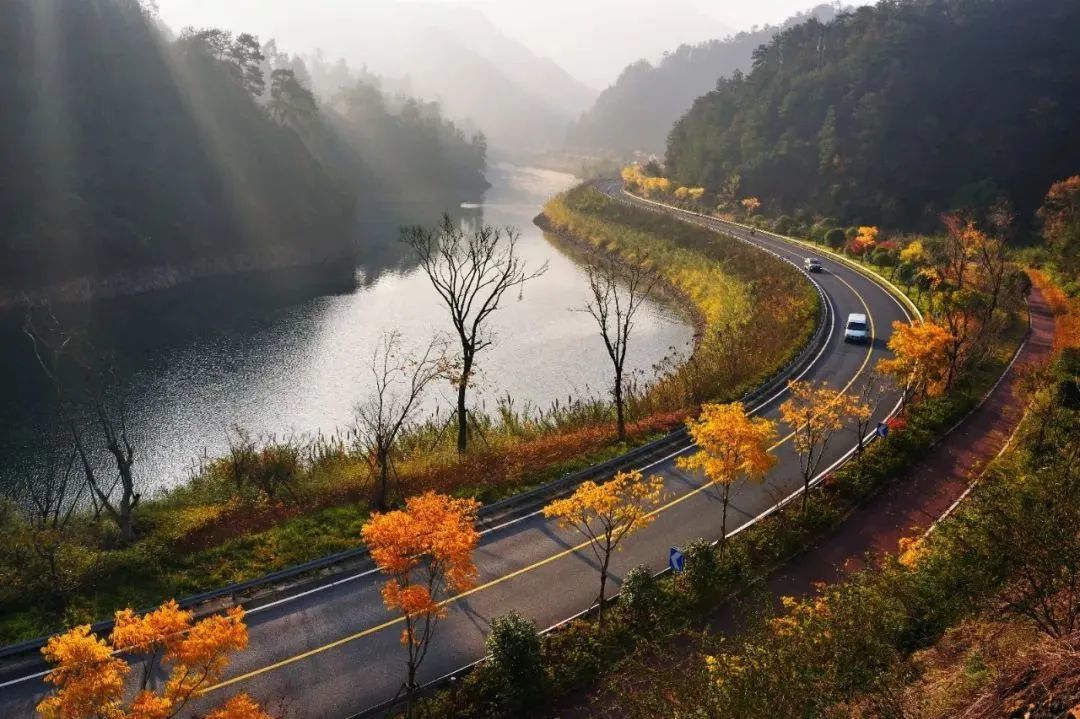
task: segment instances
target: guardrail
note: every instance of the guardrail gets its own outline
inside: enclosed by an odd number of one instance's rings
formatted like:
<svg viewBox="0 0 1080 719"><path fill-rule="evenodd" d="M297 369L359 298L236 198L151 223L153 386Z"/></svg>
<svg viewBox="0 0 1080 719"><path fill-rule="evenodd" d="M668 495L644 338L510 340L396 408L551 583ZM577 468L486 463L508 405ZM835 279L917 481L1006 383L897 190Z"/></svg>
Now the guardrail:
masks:
<svg viewBox="0 0 1080 719"><path fill-rule="evenodd" d="M671 211L700 218L704 220L722 225L732 225L749 232L760 232L764 235L785 242L802 246L829 257L835 261L839 262L858 272L883 288L901 304L905 312L923 322L924 318L922 312L911 298L891 281L870 269L831 249L801 239L780 234L751 226L647 199L633 194L622 188L621 193L633 200L627 200L621 197L611 197L622 202L640 207L639 203L644 203L659 208L663 211Z"/></svg>
<svg viewBox="0 0 1080 719"><path fill-rule="evenodd" d="M567 494L583 482L633 468L649 458L668 455L682 448L692 446L687 430L683 426L659 439L652 441L610 460L576 471L538 487L483 506L478 513L478 527L490 529L500 521L518 517L551 500ZM255 597L240 598L247 592L303 577L350 561L365 559L370 555L366 547L357 547L241 582L182 598L177 602L183 609L191 609L221 600L227 600L230 605L242 605ZM794 375L806 367L821 349L828 335L831 314L829 302L819 284L791 260L768 249L753 245L759 250L770 254L792 266L810 280L819 295L820 308L817 324L810 340L795 357L741 399L744 404L756 403L776 392ZM44 636L0 648L0 661L38 653L50 637ZM113 620L103 620L92 625L90 630L99 634L112 630ZM220 611L220 606L204 612ZM154 610L146 607L140 614Z"/></svg>

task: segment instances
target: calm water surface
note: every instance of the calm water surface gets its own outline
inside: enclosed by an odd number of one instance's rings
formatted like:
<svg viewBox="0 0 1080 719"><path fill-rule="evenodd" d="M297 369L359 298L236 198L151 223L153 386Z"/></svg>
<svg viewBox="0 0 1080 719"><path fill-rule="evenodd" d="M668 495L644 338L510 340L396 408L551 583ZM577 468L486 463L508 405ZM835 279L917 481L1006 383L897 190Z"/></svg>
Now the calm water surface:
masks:
<svg viewBox="0 0 1080 719"><path fill-rule="evenodd" d="M128 374L130 428L137 441L137 474L148 486L159 490L183 481L199 454L217 455L227 448L229 430L237 425L257 434L332 433L350 425L355 405L371 392L370 357L383 330L398 329L407 345L417 346L449 328L447 315L424 274L403 259L394 241L397 226L388 220L373 220L363 229L369 241L389 248L365 254L354 289L314 288L286 274L215 281L168 292L71 309L98 343L113 350ZM575 183L571 176L547 171L500 166L488 173L493 186L481 202L454 209L461 222L516 226L522 232L519 250L531 268L549 262L548 273L507 298L491 322L497 343L479 355L480 380L473 403L490 407L508 392L519 406L547 407L554 400L606 392L610 365L592 317L572 310L583 306L589 291L584 271L546 239L531 221L548 198ZM24 471L64 440L50 396L12 317L0 324L0 480ZM650 305L637 324L628 362L644 372L674 350L683 352L692 338L692 328L664 306ZM434 222L442 208L421 202L393 208L397 221ZM431 392L424 410L445 413L452 404L452 388L442 383Z"/></svg>

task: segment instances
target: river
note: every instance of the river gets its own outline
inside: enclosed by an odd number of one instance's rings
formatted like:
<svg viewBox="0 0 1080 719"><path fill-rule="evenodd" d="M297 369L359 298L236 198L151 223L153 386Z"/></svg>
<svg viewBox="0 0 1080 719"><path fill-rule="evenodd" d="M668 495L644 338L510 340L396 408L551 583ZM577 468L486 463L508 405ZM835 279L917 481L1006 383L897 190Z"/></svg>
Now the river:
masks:
<svg viewBox="0 0 1080 719"><path fill-rule="evenodd" d="M318 287L284 273L209 281L164 292L64 309L99 345L109 348L125 375L129 428L137 448L136 475L149 494L185 481L196 458L227 450L230 428L241 427L257 435L332 434L350 425L355 405L371 392L370 361L374 344L388 328L398 330L406 344L416 346L449 329L448 316L425 275L400 253L391 221L378 218L364 228L369 243L386 249L364 254L353 287ZM453 215L470 226L478 222L520 229L519 252L531 268L548 262L549 271L506 299L491 323L497 342L478 356L480 373L473 404L493 409L497 398L510 394L518 407L544 407L570 396L599 395L607 391L611 367L593 319L579 310L588 298L586 273L546 238L531 221L548 198L574 184L574 178L562 173L501 165L489 170L490 189L481 201L456 208ZM0 323L0 481L8 482L66 444L51 393L13 316ZM687 350L694 330L667 307L650 303L637 323L627 363L645 373L671 352ZM386 215L431 224L440 214L428 201L398 205ZM424 411L445 413L452 407L452 387L443 383L428 395Z"/></svg>

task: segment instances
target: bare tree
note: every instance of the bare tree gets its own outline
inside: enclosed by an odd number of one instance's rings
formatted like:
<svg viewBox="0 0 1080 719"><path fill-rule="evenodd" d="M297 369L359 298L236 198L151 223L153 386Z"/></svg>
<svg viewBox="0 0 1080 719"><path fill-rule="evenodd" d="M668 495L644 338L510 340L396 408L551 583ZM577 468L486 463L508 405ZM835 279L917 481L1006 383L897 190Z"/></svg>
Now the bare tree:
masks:
<svg viewBox="0 0 1080 719"><path fill-rule="evenodd" d="M64 452L56 448L50 449L41 465L22 471L16 481L5 485L4 492L9 507L15 509L25 529L24 542L20 542L22 556L19 563L33 582L42 584L45 591L61 601L71 587L73 564L64 552L70 523L81 504L87 487L76 464L77 454L73 446Z"/></svg>
<svg viewBox="0 0 1080 719"><path fill-rule="evenodd" d="M883 384L885 379L879 374L874 372L869 375L856 392L849 396L847 403L847 415L854 425L857 443L857 454L862 454L865 448L865 440L874 422L874 416L882 400L885 388Z"/></svg>
<svg viewBox="0 0 1080 719"><path fill-rule="evenodd" d="M470 233L459 228L447 214L435 230L417 226L402 229L402 240L411 247L435 289L449 310L454 328L461 345L461 353L455 379L457 393L458 453L464 453L467 448L468 422L466 399L467 390L475 369L476 354L493 344L492 336L486 329L486 322L497 309L506 292L544 274L549 266L546 262L538 269L531 272L516 251L520 233L512 227L498 228L486 225Z"/></svg>
<svg viewBox="0 0 1080 719"><path fill-rule="evenodd" d="M442 344L436 339L432 340L422 354L415 355L402 352L400 333L393 331L384 334L372 354L371 371L375 381L375 393L356 408L356 428L357 440L369 459L377 482L377 507L381 510L388 508L389 480L393 463L393 451L399 435L414 419L427 386L443 373Z"/></svg>
<svg viewBox="0 0 1080 719"><path fill-rule="evenodd" d="M584 308L596 321L614 370L613 396L616 410L618 439L624 441L626 434L624 383L624 373L629 344L634 327L634 318L658 282L659 275L644 262L631 264L621 263L614 257L607 254L597 253L586 268L592 297Z"/></svg>
<svg viewBox="0 0 1080 719"><path fill-rule="evenodd" d="M134 475L135 450L129 436L126 421L126 405L122 383L113 363L82 337L66 331L54 315L50 314L41 322L36 322L33 311L28 311L24 325L24 333L29 337L39 364L55 390L64 421L70 433L75 453L85 478L96 513L102 510L117 524L123 544L135 540L134 512L141 498ZM88 407L102 443L114 462L116 475L111 482L100 477L90 457L89 442L80 425L77 408Z"/></svg>

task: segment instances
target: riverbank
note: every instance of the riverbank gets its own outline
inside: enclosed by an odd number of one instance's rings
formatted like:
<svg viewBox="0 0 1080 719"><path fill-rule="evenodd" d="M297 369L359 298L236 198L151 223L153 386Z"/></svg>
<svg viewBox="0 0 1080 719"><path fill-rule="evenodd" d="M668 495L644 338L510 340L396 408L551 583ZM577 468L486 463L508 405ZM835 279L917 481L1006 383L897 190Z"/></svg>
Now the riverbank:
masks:
<svg viewBox="0 0 1080 719"><path fill-rule="evenodd" d="M85 303L140 295L174 289L201 281L236 276L249 276L291 271L301 276L293 281L312 280L332 282L344 292L354 288L356 281L356 252L349 252L325 257L237 256L201 259L186 265L167 265L122 271L99 276L82 276L29 289L0 288L0 312L22 310L29 304L34 306Z"/></svg>
<svg viewBox="0 0 1080 719"><path fill-rule="evenodd" d="M12 579L0 591L0 641L12 642L55 630L61 621L98 619L123 606L149 606L169 596L182 596L256 576L357 545L371 497L372 479L367 458L343 437L302 443L271 441L256 446L256 472L290 466L289 491L275 498L237 487L228 474L228 457L206 462L191 482L156 500L146 500L136 515L140 538L133 546L118 548L108 525L84 518L68 531L72 553L65 556L67 585L59 597L43 582L25 535L5 537L13 552L4 558L4 573ZM537 411L508 400L477 420L475 448L463 457L457 456L444 416L409 430L396 451L397 497L431 489L492 501L620 454L679 425L696 406L694 397L735 398L757 377L767 376L801 345L816 319L816 304L809 302L801 313L809 327L785 334L790 345L776 344L776 352L753 357L776 359L776 366L742 366L736 374L726 373L733 356L715 371L709 365L725 356L696 354L684 365L675 364L651 386L638 385L631 395L627 442L616 441L612 403L596 398L571 399ZM704 276L672 271L669 281L691 300L704 324L703 338L726 336L715 321L725 317L730 327L749 302L747 281L726 273L745 272L759 282L778 268L734 241L714 242L712 236L671 237L655 225L651 213L628 215L622 209L612 231L646 249L661 265L669 259L702 269ZM772 291L805 290L798 272L784 270ZM717 385L726 377L735 380L729 387Z"/></svg>

